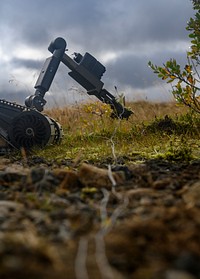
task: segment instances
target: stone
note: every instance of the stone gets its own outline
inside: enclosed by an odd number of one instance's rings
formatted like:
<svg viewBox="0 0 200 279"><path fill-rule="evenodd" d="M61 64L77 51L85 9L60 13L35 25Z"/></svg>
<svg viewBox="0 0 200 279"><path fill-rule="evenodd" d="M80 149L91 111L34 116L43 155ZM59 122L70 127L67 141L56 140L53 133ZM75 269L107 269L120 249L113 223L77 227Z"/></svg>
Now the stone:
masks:
<svg viewBox="0 0 200 279"><path fill-rule="evenodd" d="M111 189L114 184L118 185L122 184L125 180L125 176L124 176L123 172L114 172L110 171L110 174L108 169L104 169L84 163L79 169L78 174L79 179L84 186L87 187L106 188Z"/></svg>
<svg viewBox="0 0 200 279"><path fill-rule="evenodd" d="M200 206L200 181L197 181L192 184L193 185L188 185L185 189L185 193L183 190L183 194L182 197L185 202L186 203L188 207Z"/></svg>

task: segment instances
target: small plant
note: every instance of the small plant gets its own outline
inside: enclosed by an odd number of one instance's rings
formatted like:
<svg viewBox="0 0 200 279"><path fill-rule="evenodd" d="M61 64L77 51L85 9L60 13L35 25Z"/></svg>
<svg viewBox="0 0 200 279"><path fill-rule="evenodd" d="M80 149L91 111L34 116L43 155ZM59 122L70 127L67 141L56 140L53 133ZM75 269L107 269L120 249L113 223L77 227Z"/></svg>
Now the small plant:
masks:
<svg viewBox="0 0 200 279"><path fill-rule="evenodd" d="M164 153L163 151L157 152L157 154L153 156L153 158L162 159L173 162L188 162L194 159L192 148L188 143L184 136L180 137L174 136L172 136L168 142L166 144L164 148Z"/></svg>
<svg viewBox="0 0 200 279"><path fill-rule="evenodd" d="M104 116L109 117L112 111L112 110L108 104L97 102L93 103L90 103L86 104L83 106L83 110L87 113L89 113L97 115L101 117L102 118Z"/></svg>
<svg viewBox="0 0 200 279"><path fill-rule="evenodd" d="M147 131L155 133L159 132L164 133L171 134L176 131L177 127L177 125L173 119L167 115L163 118L155 118L155 120L151 123L146 126L144 130Z"/></svg>
<svg viewBox="0 0 200 279"><path fill-rule="evenodd" d="M193 156L192 155L192 149L188 144L184 138L185 137L182 137L178 139L177 138L173 139L169 142L169 145L165 154L164 153L165 159L166 159L170 161L188 161L192 160Z"/></svg>
<svg viewBox="0 0 200 279"><path fill-rule="evenodd" d="M191 38L191 44L190 51L187 52L187 63L182 70L180 64L177 63L176 59L171 59L165 63L161 66L154 65L150 60L148 63L149 67L158 75L158 77L172 84L172 93L178 103L182 104L186 106L199 113L200 113L200 96L199 92L200 88L199 84L200 80L200 73L198 72L198 68L200 65L200 61L199 57L200 53L200 1L193 1L193 8L196 12L194 18L190 18L189 22L187 24L186 30L190 31L189 37Z"/></svg>
<svg viewBox="0 0 200 279"><path fill-rule="evenodd" d="M167 115L164 117L159 118L155 117L155 119L144 126L144 128L143 132L146 133L160 133L169 135L173 134L180 135L191 135L191 136L199 134L200 122L199 118L198 118L196 113L190 113L190 112L183 115L174 117L171 117Z"/></svg>

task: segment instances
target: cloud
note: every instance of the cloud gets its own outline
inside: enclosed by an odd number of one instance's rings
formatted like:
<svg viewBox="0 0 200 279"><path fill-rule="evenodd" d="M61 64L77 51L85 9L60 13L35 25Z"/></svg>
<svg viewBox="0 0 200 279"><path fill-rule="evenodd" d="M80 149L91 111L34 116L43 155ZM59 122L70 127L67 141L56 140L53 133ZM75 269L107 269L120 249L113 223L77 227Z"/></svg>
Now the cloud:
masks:
<svg viewBox="0 0 200 279"><path fill-rule="evenodd" d="M139 56L134 53L127 53L129 54L124 53L124 54L115 59L110 61L107 65L107 72L109 76L109 80L115 81L121 87L127 85L135 88L142 89L150 87L154 85L157 80L157 76L153 72L148 66L148 61L153 61L153 63L157 63L158 65L162 65L166 61L172 58L176 57L177 61L182 65L187 62L185 52L177 51L168 51L162 50L159 52L148 55L148 53L140 55ZM107 77L106 79L107 83L108 81Z"/></svg>
<svg viewBox="0 0 200 279"><path fill-rule="evenodd" d="M147 2L146 0L104 0L100 1L96 0L60 0L56 2L53 0L49 0L48 3L44 0L36 0L32 1L22 0L15 1L9 0L1 0L0 22L2 26L9 26L10 30L14 30L14 38L18 38L25 43L38 46L42 44L46 45L47 41L54 39L53 35L61 33L65 35L66 39L72 40L77 44L83 45L85 47L92 46L99 50L102 47L117 48L121 47L123 48L138 42L167 40L178 39L185 39L186 33L184 29L189 16L192 15L192 6L189 0L175 0L162 1L152 0Z"/></svg>
<svg viewBox="0 0 200 279"><path fill-rule="evenodd" d="M28 59L18 58L16 57L11 60L11 64L15 67L22 68L32 69L39 70L37 69L41 68L43 61L36 60L32 59Z"/></svg>
<svg viewBox="0 0 200 279"><path fill-rule="evenodd" d="M103 79L110 89L115 85L126 88L130 87L145 90L156 82L156 77L147 66L148 60L160 64L173 56L183 63L189 42L188 33L185 29L187 22L194 12L190 0L161 0L141 1L135 0L61 0L57 1L51 0L16 0L0 0L0 31L1 39L0 52L1 56L0 65L4 70L0 70L0 87L6 89L8 80L14 75L17 80L23 80L32 90L36 79L35 74L39 72L46 57L51 56L47 49L50 41L59 36L64 37L68 43L69 55L75 51L83 53L88 51L98 59L104 61L107 69ZM57 80L61 83L60 93L73 83L66 75L68 69L62 67L58 74ZM66 82L61 82L62 78L66 78ZM1 89L0 98L4 95ZM22 93L25 88L21 87Z"/></svg>

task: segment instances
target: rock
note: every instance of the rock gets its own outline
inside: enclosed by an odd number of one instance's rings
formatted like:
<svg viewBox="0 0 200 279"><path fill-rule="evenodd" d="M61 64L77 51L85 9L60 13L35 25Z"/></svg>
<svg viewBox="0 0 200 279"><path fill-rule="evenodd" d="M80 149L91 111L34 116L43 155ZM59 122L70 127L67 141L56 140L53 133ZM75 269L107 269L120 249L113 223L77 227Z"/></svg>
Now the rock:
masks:
<svg viewBox="0 0 200 279"><path fill-rule="evenodd" d="M157 180L153 182L153 188L155 189L159 189L157 190L161 189L165 189L170 186L171 186L172 182L172 181L171 177L167 177L169 178L165 178Z"/></svg>
<svg viewBox="0 0 200 279"><path fill-rule="evenodd" d="M29 184L34 184L42 180L43 179L45 174L46 174L47 170L44 169L46 168L37 167L32 168L29 172L27 177L27 181L25 181Z"/></svg>
<svg viewBox="0 0 200 279"><path fill-rule="evenodd" d="M40 192L45 191L55 191L55 189L58 184L58 182L52 172L42 167L35 167L37 168L32 168L29 172L25 180L24 185L25 183L25 188L30 191L35 191L35 190Z"/></svg>
<svg viewBox="0 0 200 279"><path fill-rule="evenodd" d="M19 172L9 168L8 170L0 171L0 185L3 186L11 186L16 183L21 182L22 179L26 176L23 172Z"/></svg>
<svg viewBox="0 0 200 279"><path fill-rule="evenodd" d="M23 204L12 201L5 200L1 200L0 203L0 210L3 209L5 209L9 211L13 211L11 212L18 210L18 209L22 209L24 207Z"/></svg>
<svg viewBox="0 0 200 279"><path fill-rule="evenodd" d="M47 219L47 214L44 212L37 210L30 210L27 212L27 216L25 217L27 217L36 224L43 222L45 222L48 218Z"/></svg>
<svg viewBox="0 0 200 279"><path fill-rule="evenodd" d="M137 189L133 189L126 192L126 195L130 203L131 202L138 201L142 202L141 201L145 203L145 201L148 201L148 204L150 201L151 205L154 198L156 198L161 197L163 194L156 191L150 188L139 188Z"/></svg>
<svg viewBox="0 0 200 279"><path fill-rule="evenodd" d="M105 187L106 188L111 189L115 182L118 185L123 183L125 181L125 177L123 172L112 172L106 169L97 168L97 167L87 164L83 163L78 172L78 177L82 184L86 187L92 187L101 188Z"/></svg>
<svg viewBox="0 0 200 279"><path fill-rule="evenodd" d="M3 200L5 201L0 201L0 219L2 220L7 218L10 214L10 213L15 212L19 210L22 210L24 208L23 204L12 201L7 201Z"/></svg>
<svg viewBox="0 0 200 279"><path fill-rule="evenodd" d="M78 176L76 172L71 170L64 170L56 169L58 170L54 170L53 173L59 180L60 181L59 186L59 190L65 189L66 190L74 189L78 187L79 188L81 187L80 182Z"/></svg>
<svg viewBox="0 0 200 279"><path fill-rule="evenodd" d="M140 201L140 205L143 206L151 206L153 203L153 199L149 197L142 197Z"/></svg>
<svg viewBox="0 0 200 279"><path fill-rule="evenodd" d="M132 172L128 167L123 165L121 166L122 165L119 165L112 167L112 171L119 172L117 171L124 172L124 174L127 180L131 179L133 177L133 173Z"/></svg>
<svg viewBox="0 0 200 279"><path fill-rule="evenodd" d="M27 174L29 172L29 168L25 167L21 164L20 164L14 163L16 164L12 164L5 167L4 171L8 173L23 175Z"/></svg>
<svg viewBox="0 0 200 279"><path fill-rule="evenodd" d="M195 279L197 278L187 272L183 271L175 270L168 270L167 272L166 270L165 277L163 278L168 279Z"/></svg>
<svg viewBox="0 0 200 279"><path fill-rule="evenodd" d="M197 181L192 184L193 185L186 186L185 191L183 191L183 193L182 197L185 202L186 203L188 207L200 206L200 181Z"/></svg>
<svg viewBox="0 0 200 279"><path fill-rule="evenodd" d="M9 165L11 163L10 159L4 158L0 158L0 170L4 170L5 168L5 166Z"/></svg>
<svg viewBox="0 0 200 279"><path fill-rule="evenodd" d="M0 227L1 231L7 230L11 228L16 228L16 225L13 224L17 222L16 220L24 210L24 205L20 203L15 202L13 201L3 200L1 201L0 202ZM17 223L18 228L20 224L21 223Z"/></svg>
<svg viewBox="0 0 200 279"><path fill-rule="evenodd" d="M198 278L199 278L200 272L200 268L199 263L200 257L195 254L192 253L188 251L184 251L178 256L174 264L176 269L184 271Z"/></svg>
<svg viewBox="0 0 200 279"><path fill-rule="evenodd" d="M1 233L0 234L1 249L0 250L0 270L1 278L28 278L56 278L55 274L51 277L51 273L59 270L61 268L57 250L53 246L48 244L45 239L41 239L31 230L27 230L29 231L21 232L21 231L13 233L14 232L9 232L5 234Z"/></svg>

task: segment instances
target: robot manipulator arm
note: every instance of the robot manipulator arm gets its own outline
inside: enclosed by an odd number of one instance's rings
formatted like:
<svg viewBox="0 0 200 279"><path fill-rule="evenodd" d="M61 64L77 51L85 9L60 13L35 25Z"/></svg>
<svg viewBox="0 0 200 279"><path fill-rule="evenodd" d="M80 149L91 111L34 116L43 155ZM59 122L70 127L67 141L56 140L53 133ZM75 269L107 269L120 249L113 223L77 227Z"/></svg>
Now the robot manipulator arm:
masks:
<svg viewBox="0 0 200 279"><path fill-rule="evenodd" d="M45 93L49 90L50 87L58 67L60 61L59 61L53 56L48 58L47 58L42 69L35 85L35 90L36 88L35 94L30 96L26 98L25 103L27 107L35 108L39 111L42 111L45 104L46 104L46 100L44 98Z"/></svg>
<svg viewBox="0 0 200 279"><path fill-rule="evenodd" d="M121 105L110 92L103 88L104 84L101 80L101 78L106 70L105 66L98 61L90 54L86 52L83 57L80 53L74 53L74 58L69 57L65 52L66 48L66 41L62 38L59 37L49 44L48 50L52 53L51 57L47 58L41 71L37 81L35 85L36 90L34 95L27 97L24 104L28 107L37 109L38 111L42 111L44 106L46 103L44 96L49 89L59 66L60 62L61 62L65 65L71 70L68 74L84 88L85 88L89 95L94 95L101 101L110 105L113 110L113 116L128 119L132 112L128 109Z"/></svg>
<svg viewBox="0 0 200 279"><path fill-rule="evenodd" d="M66 48L66 41L61 38L57 38L50 44L49 49L50 47L54 50L52 51L53 55L51 57L47 58L44 64L39 76L35 85L35 90L36 88L35 94L27 97L25 101L25 105L28 107L37 109L38 111L42 111L45 104L46 104L46 100L44 98L45 93L48 91L51 85L58 68L61 61Z"/></svg>

